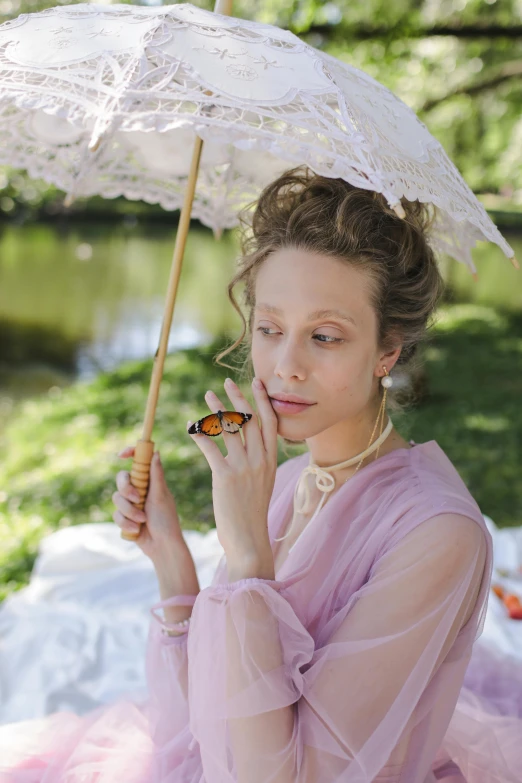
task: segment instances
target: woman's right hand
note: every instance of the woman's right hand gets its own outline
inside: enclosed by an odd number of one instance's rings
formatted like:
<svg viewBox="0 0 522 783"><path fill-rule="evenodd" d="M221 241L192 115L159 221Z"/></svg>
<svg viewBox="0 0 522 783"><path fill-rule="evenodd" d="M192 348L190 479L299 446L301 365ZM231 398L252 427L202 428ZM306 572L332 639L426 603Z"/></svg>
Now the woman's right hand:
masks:
<svg viewBox="0 0 522 783"><path fill-rule="evenodd" d="M175 500L167 485L159 453L155 452L151 461L149 487L143 512L133 504L139 501L139 494L130 481L130 472L122 470L116 476L117 489L111 497L117 509L113 512L113 520L121 529L130 532L142 531L135 544L155 563L160 563L165 557L165 553L182 546L184 550L186 546L182 533L177 513ZM122 458L134 457L134 447L128 446L117 455Z"/></svg>

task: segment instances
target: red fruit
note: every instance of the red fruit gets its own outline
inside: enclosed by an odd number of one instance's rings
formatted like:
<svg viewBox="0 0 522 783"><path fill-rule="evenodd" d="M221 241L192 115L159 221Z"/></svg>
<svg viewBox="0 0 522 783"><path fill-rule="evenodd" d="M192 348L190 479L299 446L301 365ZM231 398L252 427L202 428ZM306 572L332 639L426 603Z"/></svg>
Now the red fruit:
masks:
<svg viewBox="0 0 522 783"><path fill-rule="evenodd" d="M493 584L491 587L495 594L501 599L502 599L504 595L504 591L502 587L501 586L497 584Z"/></svg>
<svg viewBox="0 0 522 783"><path fill-rule="evenodd" d="M508 610L509 617L512 619L522 619L522 605L517 595L513 594L505 594L503 598L503 602Z"/></svg>
<svg viewBox="0 0 522 783"><path fill-rule="evenodd" d="M513 619L518 619L522 620L522 603L517 595L508 593L498 584L492 584L491 588L496 595L500 598L506 607L510 618Z"/></svg>

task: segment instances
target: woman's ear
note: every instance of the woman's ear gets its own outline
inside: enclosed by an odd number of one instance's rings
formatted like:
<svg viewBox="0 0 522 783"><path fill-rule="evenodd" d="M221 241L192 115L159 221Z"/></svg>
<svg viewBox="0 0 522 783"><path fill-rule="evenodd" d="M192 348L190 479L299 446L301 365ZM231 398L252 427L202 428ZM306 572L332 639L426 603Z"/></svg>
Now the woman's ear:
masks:
<svg viewBox="0 0 522 783"><path fill-rule="evenodd" d="M401 344L391 352L381 354L375 369L375 374L380 377L385 374L383 372L383 367L385 367L389 375L393 368L399 357L402 350L402 344Z"/></svg>

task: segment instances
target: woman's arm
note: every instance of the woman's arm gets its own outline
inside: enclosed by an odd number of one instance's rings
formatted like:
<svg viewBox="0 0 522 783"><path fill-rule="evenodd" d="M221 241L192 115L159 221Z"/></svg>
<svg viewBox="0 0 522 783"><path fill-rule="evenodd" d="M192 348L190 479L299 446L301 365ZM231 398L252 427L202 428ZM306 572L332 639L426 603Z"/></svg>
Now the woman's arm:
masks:
<svg viewBox="0 0 522 783"><path fill-rule="evenodd" d="M161 560L156 560L154 564L162 603L178 595L196 595L201 591L194 562L185 540L177 542L174 550L170 553L166 552ZM191 616L192 607L176 606L165 604L163 608L166 621L171 624L179 622Z"/></svg>
<svg viewBox="0 0 522 783"><path fill-rule="evenodd" d="M166 624L176 623L191 616L192 608L200 589L194 562L185 542L177 545L174 552L165 552L165 558L154 563L162 600L153 607L147 643L146 671L149 693L149 719L151 735L157 746L163 747L188 725L188 679L187 632L167 636L164 632L165 625L156 612L162 608Z"/></svg>
<svg viewBox="0 0 522 783"><path fill-rule="evenodd" d="M477 522L457 514L441 514L420 524L377 562L367 582L332 619L327 639L318 647L274 581L253 576L202 590L194 606L188 645L190 728L199 743L205 777L215 783L328 783L342 779L344 783L370 783L381 773L383 780L395 780L410 756L418 764L409 780L423 780L447 729L465 673L471 645L451 649L459 632L473 613L484 572L487 542ZM440 666L451 650L452 659L440 674ZM408 756L408 747L414 741L418 752Z"/></svg>

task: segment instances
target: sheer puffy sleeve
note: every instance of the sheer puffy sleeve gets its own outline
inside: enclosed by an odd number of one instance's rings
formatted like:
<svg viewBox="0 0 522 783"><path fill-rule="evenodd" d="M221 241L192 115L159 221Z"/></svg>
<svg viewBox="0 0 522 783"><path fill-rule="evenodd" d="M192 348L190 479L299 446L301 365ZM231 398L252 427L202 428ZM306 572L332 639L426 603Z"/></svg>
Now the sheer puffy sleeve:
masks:
<svg viewBox="0 0 522 783"><path fill-rule="evenodd" d="M165 635L164 630L170 626L156 612L167 606L193 606L196 599L195 595L179 595L156 603L151 609L152 618L149 627L146 657L146 675L149 693L148 710L148 718L152 737L156 746L160 749L175 741L177 736L188 728L189 711L188 706L188 679L187 632L174 636Z"/></svg>
<svg viewBox="0 0 522 783"><path fill-rule="evenodd" d="M467 625L464 645L459 633L474 614L486 563L486 539L477 522L463 515L440 514L421 523L377 559L364 585L351 595L327 623L316 642L302 624L278 581L250 578L202 589L194 604L188 641L190 728L200 747L205 780L214 783L334 783L371 783L375 781L424 780L441 743L457 701L474 638L474 629Z"/></svg>

